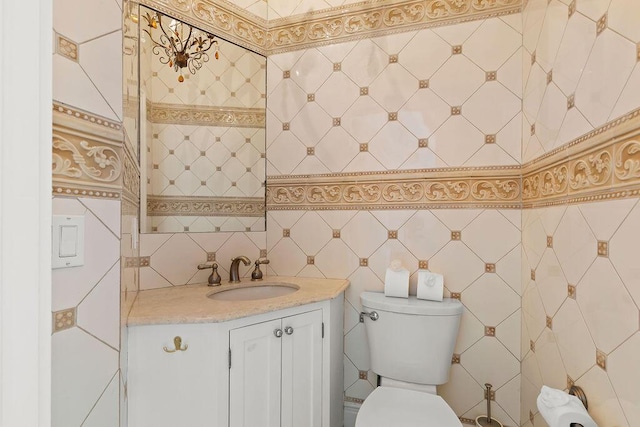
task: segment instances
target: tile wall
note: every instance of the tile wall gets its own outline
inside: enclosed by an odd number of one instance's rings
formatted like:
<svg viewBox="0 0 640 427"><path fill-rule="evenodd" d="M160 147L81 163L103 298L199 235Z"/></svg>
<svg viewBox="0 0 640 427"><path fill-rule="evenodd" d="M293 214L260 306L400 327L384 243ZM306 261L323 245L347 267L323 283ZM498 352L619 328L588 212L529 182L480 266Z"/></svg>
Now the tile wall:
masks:
<svg viewBox="0 0 640 427"><path fill-rule="evenodd" d="M267 175L314 174L469 166L519 165L521 121L520 109L521 77L520 14L509 16L350 42L274 55L268 57Z"/></svg>
<svg viewBox="0 0 640 427"><path fill-rule="evenodd" d="M83 215L85 219L85 266L65 269L57 269L52 272L53 291L52 296L53 323L52 352L52 426L58 427L75 426L102 426L107 427L118 425L120 381L119 372L120 326L120 201L85 198L53 197L53 215Z"/></svg>
<svg viewBox="0 0 640 427"><path fill-rule="evenodd" d="M112 427L120 424L120 399L124 397L124 382L120 371L121 343L121 267L121 236L130 235L131 227L126 231L121 228L121 214L124 204L118 199L55 196L53 200L53 215L83 215L85 219L85 266L52 271L53 290L52 383L52 427L79 426ZM122 7L121 1L92 1L55 0L53 7L54 18L53 93L54 101L84 112L93 117L109 119L113 124L123 120L122 83ZM83 120L78 114L79 126L84 127ZM100 15L100 20L86 18Z"/></svg>
<svg viewBox="0 0 640 427"><path fill-rule="evenodd" d="M640 391L637 364L640 353L639 311L640 301L636 249L640 225L640 210L637 197L625 200L575 204L524 210L522 225L523 265L522 393L521 422L524 427L546 425L536 408L535 400L542 384L565 390L572 381L582 387L589 398L589 411L600 426L640 426ZM523 158L526 162L560 147L581 135L640 106L640 66L638 53L640 38L640 4L632 0L530 0L523 13L524 120L523 125Z"/></svg>
<svg viewBox="0 0 640 427"><path fill-rule="evenodd" d="M451 167L519 166L520 162L521 104L521 70L520 15L515 15L344 43L274 55L268 57L267 166L269 176L321 174L339 179L338 173L360 174L373 171L388 171ZM268 211L267 245L272 274L348 278L352 283L346 294L345 329L345 399L360 402L373 390L376 380L370 370L363 325L357 322L362 290L383 290L384 271L392 259L400 258L412 274L411 283L420 264L444 275L448 294L456 292L466 308L456 349L459 361L453 364L450 382L439 390L460 417L472 419L484 412L483 384L490 381L496 389L495 413L508 425L518 425L520 378L520 210L462 209L402 210L389 205L383 210L324 210ZM412 172L419 177L430 172Z"/></svg>

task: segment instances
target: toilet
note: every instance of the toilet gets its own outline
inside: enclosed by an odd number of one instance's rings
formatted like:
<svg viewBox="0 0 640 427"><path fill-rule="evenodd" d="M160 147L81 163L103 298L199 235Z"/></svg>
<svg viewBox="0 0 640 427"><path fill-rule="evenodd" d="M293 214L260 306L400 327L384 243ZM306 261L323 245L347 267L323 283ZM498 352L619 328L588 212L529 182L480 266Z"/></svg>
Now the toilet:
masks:
<svg viewBox="0 0 640 427"><path fill-rule="evenodd" d="M361 297L371 362L371 370L379 376L379 385L365 400L358 412L355 427L462 427L461 423L455 413L441 397L436 394L436 385L447 383L463 306L459 300L446 298L441 302L419 300L412 296L407 299L387 297L382 293L362 292Z"/></svg>

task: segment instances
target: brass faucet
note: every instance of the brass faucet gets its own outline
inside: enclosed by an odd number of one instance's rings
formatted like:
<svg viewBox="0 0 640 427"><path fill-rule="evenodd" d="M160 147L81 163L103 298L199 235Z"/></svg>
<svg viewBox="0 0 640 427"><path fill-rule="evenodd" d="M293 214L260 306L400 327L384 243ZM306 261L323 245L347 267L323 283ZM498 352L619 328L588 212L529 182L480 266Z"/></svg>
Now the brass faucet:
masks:
<svg viewBox="0 0 640 427"><path fill-rule="evenodd" d="M239 263L241 260L246 267L251 263L249 259L245 256L241 255L241 256L236 257L231 260L230 273L230 280L229 278L230 283L240 283L239 270Z"/></svg>

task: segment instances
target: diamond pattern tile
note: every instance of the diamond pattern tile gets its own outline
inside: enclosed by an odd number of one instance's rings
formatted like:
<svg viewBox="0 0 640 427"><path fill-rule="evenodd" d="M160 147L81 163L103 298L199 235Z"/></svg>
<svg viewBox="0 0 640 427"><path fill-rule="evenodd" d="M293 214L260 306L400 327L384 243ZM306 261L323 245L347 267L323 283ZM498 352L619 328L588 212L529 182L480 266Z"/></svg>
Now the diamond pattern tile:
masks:
<svg viewBox="0 0 640 427"><path fill-rule="evenodd" d="M480 68L465 57L461 55L454 55L438 70L430 80L430 87L451 106L461 105L482 85L485 80L485 73Z"/></svg>

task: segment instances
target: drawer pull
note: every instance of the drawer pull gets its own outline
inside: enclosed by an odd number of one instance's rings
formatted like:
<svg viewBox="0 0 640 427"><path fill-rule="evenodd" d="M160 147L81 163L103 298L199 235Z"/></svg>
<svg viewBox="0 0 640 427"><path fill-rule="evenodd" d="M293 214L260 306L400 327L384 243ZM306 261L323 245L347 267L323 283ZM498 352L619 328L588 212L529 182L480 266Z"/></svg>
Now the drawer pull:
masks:
<svg viewBox="0 0 640 427"><path fill-rule="evenodd" d="M170 349L165 346L164 348L163 346L163 350L168 353L173 353L179 351L185 351L188 349L188 345L184 345L184 347L182 347L182 339L179 335L174 338L174 349Z"/></svg>

